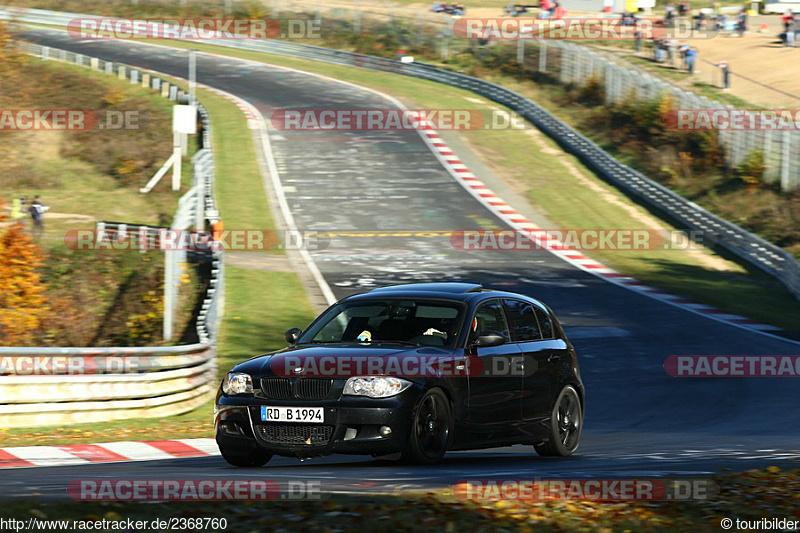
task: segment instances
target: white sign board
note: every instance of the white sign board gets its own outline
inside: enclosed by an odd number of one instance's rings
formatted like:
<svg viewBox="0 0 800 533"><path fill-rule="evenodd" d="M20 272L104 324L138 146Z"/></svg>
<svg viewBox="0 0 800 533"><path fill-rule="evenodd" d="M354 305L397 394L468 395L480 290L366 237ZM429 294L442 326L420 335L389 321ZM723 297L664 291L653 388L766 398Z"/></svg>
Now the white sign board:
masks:
<svg viewBox="0 0 800 533"><path fill-rule="evenodd" d="M173 108L173 130L175 133L192 134L197 134L197 110L196 106L190 105L175 105Z"/></svg>

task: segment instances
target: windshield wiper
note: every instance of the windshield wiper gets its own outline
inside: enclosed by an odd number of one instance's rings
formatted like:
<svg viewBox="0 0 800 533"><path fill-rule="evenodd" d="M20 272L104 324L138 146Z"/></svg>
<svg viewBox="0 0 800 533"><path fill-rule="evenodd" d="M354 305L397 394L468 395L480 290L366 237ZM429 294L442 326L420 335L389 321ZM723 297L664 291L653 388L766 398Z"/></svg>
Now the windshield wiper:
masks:
<svg viewBox="0 0 800 533"><path fill-rule="evenodd" d="M366 344L397 344L411 346L421 346L421 344L414 342L409 341L393 340L373 340L363 343Z"/></svg>
<svg viewBox="0 0 800 533"><path fill-rule="evenodd" d="M385 344L396 344L410 346L423 346L419 343L399 340L382 340L360 341L356 340L350 341L318 340L313 340L311 341L297 344L356 344L367 345L374 344L378 345Z"/></svg>

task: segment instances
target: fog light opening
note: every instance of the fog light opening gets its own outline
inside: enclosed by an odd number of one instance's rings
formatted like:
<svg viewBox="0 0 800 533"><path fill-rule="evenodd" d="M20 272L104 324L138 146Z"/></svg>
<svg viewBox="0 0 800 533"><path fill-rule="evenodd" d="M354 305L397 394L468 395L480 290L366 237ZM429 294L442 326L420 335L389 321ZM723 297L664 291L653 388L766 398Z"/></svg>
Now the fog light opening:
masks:
<svg viewBox="0 0 800 533"><path fill-rule="evenodd" d="M237 435L241 435L243 434L237 423L233 422L228 422L222 424L223 431L228 434Z"/></svg>
<svg viewBox="0 0 800 533"><path fill-rule="evenodd" d="M350 440L354 439L357 435L357 429L348 427L346 431L344 436L344 440Z"/></svg>
<svg viewBox="0 0 800 533"><path fill-rule="evenodd" d="M380 435L385 438L390 436L392 432L391 428L387 426L381 426L379 430Z"/></svg>

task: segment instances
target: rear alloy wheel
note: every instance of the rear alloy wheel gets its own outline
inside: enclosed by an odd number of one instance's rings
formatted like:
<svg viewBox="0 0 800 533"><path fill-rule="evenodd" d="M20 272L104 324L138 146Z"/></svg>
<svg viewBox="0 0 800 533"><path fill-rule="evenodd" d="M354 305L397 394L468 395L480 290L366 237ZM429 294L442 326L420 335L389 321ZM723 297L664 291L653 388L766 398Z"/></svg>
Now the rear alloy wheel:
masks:
<svg viewBox="0 0 800 533"><path fill-rule="evenodd" d="M583 415L579 395L572 386L567 386L559 393L553 408L550 419L550 425L547 440L533 445L536 451L541 456L554 456L565 457L570 455L578 448L583 424Z"/></svg>
<svg viewBox="0 0 800 533"><path fill-rule="evenodd" d="M433 464L439 462L445 454L450 443L452 431L452 418L449 400L440 389L431 389L424 394L417 404L414 410L408 445L401 458L406 461L421 464Z"/></svg>
<svg viewBox="0 0 800 533"><path fill-rule="evenodd" d="M227 453L224 449L220 448L220 451L223 458L230 464L237 467L260 467L265 465L272 457L272 455L262 450L257 450L248 455L234 454Z"/></svg>

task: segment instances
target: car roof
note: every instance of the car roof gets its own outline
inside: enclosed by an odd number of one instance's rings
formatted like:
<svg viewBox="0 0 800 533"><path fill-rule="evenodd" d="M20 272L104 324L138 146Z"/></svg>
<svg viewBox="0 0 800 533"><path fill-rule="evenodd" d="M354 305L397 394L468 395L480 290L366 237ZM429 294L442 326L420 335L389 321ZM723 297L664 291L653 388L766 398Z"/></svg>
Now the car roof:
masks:
<svg viewBox="0 0 800 533"><path fill-rule="evenodd" d="M503 291L497 291L484 288L479 284L456 282L435 282L433 283L416 283L401 285L396 285L377 288L365 293L356 294L343 299L347 301L364 300L388 297L429 298L466 302L473 300L481 300L493 297L521 298L538 302L535 298L520 294Z"/></svg>

